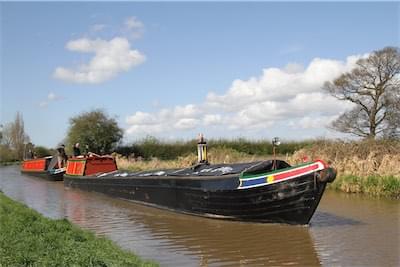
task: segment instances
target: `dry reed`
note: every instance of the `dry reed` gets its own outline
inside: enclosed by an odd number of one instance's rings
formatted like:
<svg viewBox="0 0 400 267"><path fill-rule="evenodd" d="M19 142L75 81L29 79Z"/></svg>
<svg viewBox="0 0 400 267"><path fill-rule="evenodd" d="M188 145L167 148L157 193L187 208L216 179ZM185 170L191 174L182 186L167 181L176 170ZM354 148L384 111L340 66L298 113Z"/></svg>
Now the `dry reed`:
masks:
<svg viewBox="0 0 400 267"><path fill-rule="evenodd" d="M289 162L293 164L301 162L304 157L308 157L310 160L317 159L322 159L326 161L332 166L337 169L339 175L353 175L361 177L372 176L391 176L400 177L400 142L392 141L371 141L355 142L333 141L317 141L310 147L301 149L297 151L291 156L289 158Z"/></svg>
<svg viewBox="0 0 400 267"><path fill-rule="evenodd" d="M364 193L376 196L388 196L394 198L400 198L400 141L365 141L361 142L325 141L317 141L312 146L298 150L289 159L289 163L294 164L299 163L306 157L311 160L316 159L320 159L324 160L337 170L338 174L336 180L330 186L331 188L343 191L349 193Z"/></svg>

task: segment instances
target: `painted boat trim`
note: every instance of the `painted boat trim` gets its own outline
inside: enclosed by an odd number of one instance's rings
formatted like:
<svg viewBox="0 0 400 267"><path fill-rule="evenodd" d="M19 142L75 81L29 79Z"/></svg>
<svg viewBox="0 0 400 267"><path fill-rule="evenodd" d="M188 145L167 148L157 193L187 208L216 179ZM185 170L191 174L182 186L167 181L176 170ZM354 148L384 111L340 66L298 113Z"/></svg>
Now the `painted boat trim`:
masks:
<svg viewBox="0 0 400 267"><path fill-rule="evenodd" d="M288 168L285 169L262 174L255 176L246 177L245 175L241 175L239 179L240 183L238 189L245 189L263 186L273 184L284 181L296 178L300 176L307 175L327 168L327 165L321 160L317 160L314 162L310 163Z"/></svg>

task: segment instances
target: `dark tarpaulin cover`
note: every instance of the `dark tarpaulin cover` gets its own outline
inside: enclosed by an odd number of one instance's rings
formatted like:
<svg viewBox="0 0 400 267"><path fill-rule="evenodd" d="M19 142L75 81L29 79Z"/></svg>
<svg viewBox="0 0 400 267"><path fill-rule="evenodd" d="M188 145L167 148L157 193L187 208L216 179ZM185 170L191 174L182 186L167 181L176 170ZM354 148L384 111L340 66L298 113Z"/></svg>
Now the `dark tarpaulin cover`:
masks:
<svg viewBox="0 0 400 267"><path fill-rule="evenodd" d="M262 161L246 163L228 164L199 164L188 168L178 169L163 169L146 171L136 172L125 171L121 170L110 173L106 173L97 175L97 177L135 177L152 177L156 176L169 177L182 177L205 176L218 176L239 174L243 172L247 174L257 174L272 171L274 160L269 160L267 161ZM290 167L290 165L284 161L276 160L276 168L279 169Z"/></svg>

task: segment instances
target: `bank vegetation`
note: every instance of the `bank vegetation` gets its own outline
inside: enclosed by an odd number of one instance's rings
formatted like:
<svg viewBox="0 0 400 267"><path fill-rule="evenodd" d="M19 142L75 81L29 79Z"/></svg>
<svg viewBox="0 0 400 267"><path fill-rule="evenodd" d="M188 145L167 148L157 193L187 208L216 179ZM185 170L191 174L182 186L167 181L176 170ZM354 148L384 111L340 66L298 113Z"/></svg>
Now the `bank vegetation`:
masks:
<svg viewBox="0 0 400 267"><path fill-rule="evenodd" d="M102 237L97 237L92 233L88 231L82 230L72 224L65 219L59 220L52 220L44 217L35 211L21 204L10 199L0 192L0 266L158 266L154 263L144 261L133 254L121 249L110 240Z"/></svg>

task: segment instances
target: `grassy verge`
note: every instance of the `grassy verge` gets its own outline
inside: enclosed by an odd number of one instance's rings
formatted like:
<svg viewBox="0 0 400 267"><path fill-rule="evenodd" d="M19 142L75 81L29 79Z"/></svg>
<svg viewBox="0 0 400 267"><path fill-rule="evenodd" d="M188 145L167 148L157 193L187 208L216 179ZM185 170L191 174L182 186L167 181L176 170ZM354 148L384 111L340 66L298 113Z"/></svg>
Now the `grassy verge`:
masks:
<svg viewBox="0 0 400 267"><path fill-rule="evenodd" d="M400 199L400 179L396 177L392 176L374 176L360 177L352 175L346 175L337 177L334 183L330 184L328 188L338 190L349 193L362 193L375 196L383 196L392 198L396 199Z"/></svg>
<svg viewBox="0 0 400 267"><path fill-rule="evenodd" d="M143 261L135 255L121 249L111 241L102 237L97 237L91 232L82 230L65 220L52 220L44 217L35 211L21 204L10 199L0 192L0 266L158 266L154 263Z"/></svg>

